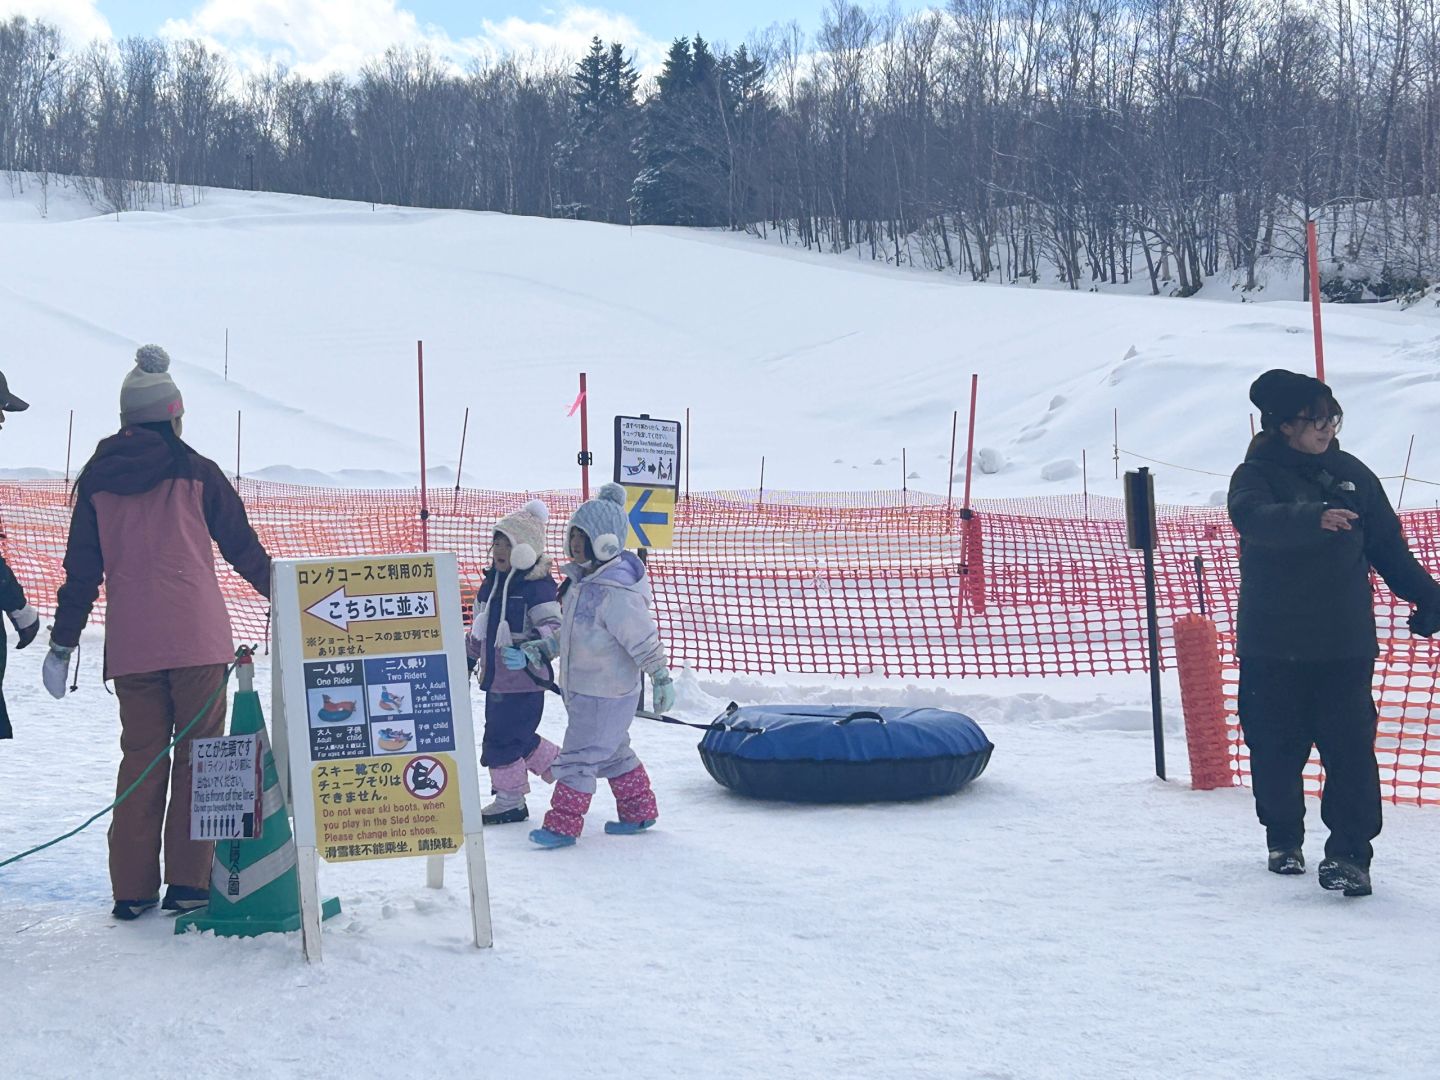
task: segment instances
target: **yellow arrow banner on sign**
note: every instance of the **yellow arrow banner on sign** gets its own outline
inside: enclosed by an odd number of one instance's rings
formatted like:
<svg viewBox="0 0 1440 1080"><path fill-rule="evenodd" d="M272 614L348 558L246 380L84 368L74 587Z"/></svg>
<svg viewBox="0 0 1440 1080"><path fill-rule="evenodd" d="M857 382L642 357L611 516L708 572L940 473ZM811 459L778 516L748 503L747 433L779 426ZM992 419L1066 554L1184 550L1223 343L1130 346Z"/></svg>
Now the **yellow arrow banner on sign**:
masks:
<svg viewBox="0 0 1440 1080"><path fill-rule="evenodd" d="M653 550L669 549L673 544L675 501L675 490L665 488L634 487L626 486L627 498L626 507L629 524L629 539L632 546Z"/></svg>

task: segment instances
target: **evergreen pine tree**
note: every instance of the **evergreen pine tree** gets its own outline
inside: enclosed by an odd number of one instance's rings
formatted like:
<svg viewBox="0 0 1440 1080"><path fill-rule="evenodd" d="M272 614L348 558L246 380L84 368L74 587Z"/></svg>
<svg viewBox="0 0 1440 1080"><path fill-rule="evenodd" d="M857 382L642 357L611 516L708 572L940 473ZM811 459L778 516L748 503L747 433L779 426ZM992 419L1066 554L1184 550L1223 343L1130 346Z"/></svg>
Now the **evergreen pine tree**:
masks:
<svg viewBox="0 0 1440 1080"><path fill-rule="evenodd" d="M564 209L571 216L619 222L629 219L628 196L637 168L633 145L637 133L638 107L635 98L639 77L620 42L607 46L596 36L587 53L577 64L571 78L570 97L574 112L571 135L559 148L561 160L572 175L578 200Z"/></svg>
<svg viewBox="0 0 1440 1080"><path fill-rule="evenodd" d="M724 88L719 76L719 63L703 38L696 34L693 47L686 37L673 41L658 81L659 92L645 104L643 134L640 141L640 172L632 189L631 200L637 222L666 224L711 225L727 223L728 183L725 146Z"/></svg>

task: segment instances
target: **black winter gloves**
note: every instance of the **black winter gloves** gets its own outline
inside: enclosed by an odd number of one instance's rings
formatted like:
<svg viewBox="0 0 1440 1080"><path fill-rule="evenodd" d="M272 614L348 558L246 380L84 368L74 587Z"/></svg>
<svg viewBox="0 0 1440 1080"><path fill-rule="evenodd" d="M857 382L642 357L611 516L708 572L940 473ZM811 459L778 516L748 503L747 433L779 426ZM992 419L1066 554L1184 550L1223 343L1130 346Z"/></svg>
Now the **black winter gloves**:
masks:
<svg viewBox="0 0 1440 1080"><path fill-rule="evenodd" d="M34 640L40 630L40 620L38 615L32 607L27 605L17 610L7 613L17 632L18 640L17 649L23 649Z"/></svg>
<svg viewBox="0 0 1440 1080"><path fill-rule="evenodd" d="M1430 607L1421 605L1408 617L1407 624L1412 634L1428 638L1440 631L1440 606Z"/></svg>

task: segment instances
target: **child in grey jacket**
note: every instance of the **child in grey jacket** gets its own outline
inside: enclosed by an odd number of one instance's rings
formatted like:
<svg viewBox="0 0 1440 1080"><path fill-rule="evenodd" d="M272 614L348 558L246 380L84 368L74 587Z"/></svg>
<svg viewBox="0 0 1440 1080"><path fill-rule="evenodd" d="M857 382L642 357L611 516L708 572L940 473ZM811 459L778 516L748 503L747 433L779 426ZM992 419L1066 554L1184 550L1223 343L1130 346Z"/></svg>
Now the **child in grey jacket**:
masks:
<svg viewBox="0 0 1440 1080"><path fill-rule="evenodd" d="M580 505L568 525L567 544L572 562L563 568L568 581L562 589L562 621L558 636L525 643L506 652L505 664L523 666L559 657L559 674L569 721L563 742L551 769L557 784L542 828L532 831L530 839L543 847L570 846L578 839L599 777L609 780L620 820L606 823L606 833L631 834L650 828L659 814L646 770L630 746L629 731L642 690L642 672L652 677L656 713L673 707L676 693L651 608L652 594L644 563L622 547L627 528L624 488L606 483L595 498Z"/></svg>

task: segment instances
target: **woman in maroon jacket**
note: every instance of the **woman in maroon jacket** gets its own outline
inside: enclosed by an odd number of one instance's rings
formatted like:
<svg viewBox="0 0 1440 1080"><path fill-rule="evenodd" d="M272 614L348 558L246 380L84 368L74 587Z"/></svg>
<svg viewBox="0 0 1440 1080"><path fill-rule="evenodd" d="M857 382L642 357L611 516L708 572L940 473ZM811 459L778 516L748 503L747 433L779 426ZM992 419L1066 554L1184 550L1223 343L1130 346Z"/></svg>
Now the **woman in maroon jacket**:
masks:
<svg viewBox="0 0 1440 1080"><path fill-rule="evenodd" d="M109 863L117 918L133 919L159 902L161 840L164 835L166 909L184 911L206 904L214 844L190 840L190 739L223 735L225 710L224 671L235 653L231 627L214 568L212 539L230 564L263 596L270 592L270 558L249 523L241 500L218 466L180 440L183 399L168 373L169 358L162 348L142 346L121 390L121 432L102 441L76 482L73 513L44 681L52 696L64 697L68 663L103 582L106 590L105 677L114 680L122 727L117 793L126 790L175 735L203 709L206 714L176 748L173 770L161 765L114 811L109 836Z"/></svg>

